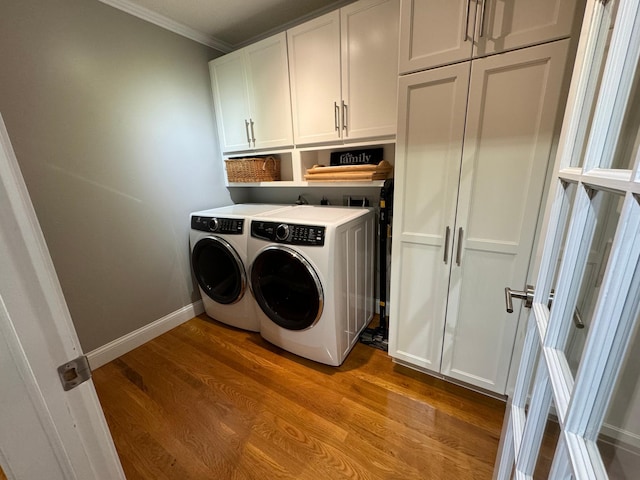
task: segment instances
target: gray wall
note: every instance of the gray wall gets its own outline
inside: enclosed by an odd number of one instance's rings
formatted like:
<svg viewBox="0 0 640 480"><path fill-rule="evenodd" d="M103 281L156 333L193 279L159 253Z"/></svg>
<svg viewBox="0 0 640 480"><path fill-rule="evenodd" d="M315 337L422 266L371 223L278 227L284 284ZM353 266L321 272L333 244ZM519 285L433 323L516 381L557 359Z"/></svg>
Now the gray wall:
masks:
<svg viewBox="0 0 640 480"><path fill-rule="evenodd" d="M231 203L223 178L215 130L207 62L220 53L92 0L0 0L0 107L84 350L90 351L196 301L200 297L191 277L188 244L188 212Z"/></svg>

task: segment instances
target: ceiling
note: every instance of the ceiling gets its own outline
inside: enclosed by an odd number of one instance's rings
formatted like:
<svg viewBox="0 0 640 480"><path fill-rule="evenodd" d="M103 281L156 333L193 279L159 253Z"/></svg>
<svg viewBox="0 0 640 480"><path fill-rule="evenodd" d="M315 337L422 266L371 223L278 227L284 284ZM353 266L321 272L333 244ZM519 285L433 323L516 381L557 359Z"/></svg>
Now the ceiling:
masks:
<svg viewBox="0 0 640 480"><path fill-rule="evenodd" d="M335 9L355 0L99 0L102 2L225 53L279 32L317 16Z"/></svg>

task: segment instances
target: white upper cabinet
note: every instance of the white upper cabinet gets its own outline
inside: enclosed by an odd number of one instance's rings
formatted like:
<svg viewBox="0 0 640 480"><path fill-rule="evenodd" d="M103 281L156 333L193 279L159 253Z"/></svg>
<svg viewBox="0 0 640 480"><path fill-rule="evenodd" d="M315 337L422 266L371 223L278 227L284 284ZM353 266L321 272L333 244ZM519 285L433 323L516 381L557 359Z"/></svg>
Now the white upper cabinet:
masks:
<svg viewBox="0 0 640 480"><path fill-rule="evenodd" d="M273 148L293 145L286 38L286 33L281 33L209 62L216 115L222 152L230 152Z"/></svg>
<svg viewBox="0 0 640 480"><path fill-rule="evenodd" d="M343 115L343 136L350 138L359 138L390 135L395 135L397 127L397 74L399 38L399 0L375 1L356 2L341 9L342 67L342 98L347 110Z"/></svg>
<svg viewBox="0 0 640 480"><path fill-rule="evenodd" d="M244 55L242 51L236 51L212 61L209 64L214 100L214 106L219 134L219 139L222 151L246 150L251 148L249 131L245 124L250 117L249 108L248 90L245 70Z"/></svg>
<svg viewBox="0 0 640 480"><path fill-rule="evenodd" d="M570 36L576 19L583 9L576 9L577 0L511 0L507 2L503 0L401 0L400 74L408 73L466 60L472 57L479 57L559 39Z"/></svg>
<svg viewBox="0 0 640 480"><path fill-rule="evenodd" d="M341 138L340 116L341 112L340 49L340 18L339 11L335 11L293 28L287 32L290 67L291 93L293 108L293 125L295 144L334 141Z"/></svg>
<svg viewBox="0 0 640 480"><path fill-rule="evenodd" d="M296 144L308 144L394 135L396 128L396 115L399 7L399 0L363 0L293 28L287 32L293 109L294 136Z"/></svg>
<svg viewBox="0 0 640 480"><path fill-rule="evenodd" d="M399 69L401 74L422 70L433 67L450 64L469 59L472 55L473 45L469 32L473 30L475 15L471 17L470 1L456 0L441 1L437 0L402 0L401 7L400 50Z"/></svg>

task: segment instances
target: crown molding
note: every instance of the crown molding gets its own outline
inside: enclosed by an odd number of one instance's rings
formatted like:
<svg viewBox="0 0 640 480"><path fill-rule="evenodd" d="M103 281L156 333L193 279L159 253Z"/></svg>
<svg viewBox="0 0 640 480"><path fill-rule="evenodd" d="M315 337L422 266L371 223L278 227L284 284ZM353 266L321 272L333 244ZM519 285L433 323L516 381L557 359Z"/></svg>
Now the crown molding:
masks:
<svg viewBox="0 0 640 480"><path fill-rule="evenodd" d="M346 5L354 2L356 0L336 0L330 4L315 10L294 20L262 33L245 41L239 43L233 46L233 49L238 49L287 30L291 28L328 13L336 10Z"/></svg>
<svg viewBox="0 0 640 480"><path fill-rule="evenodd" d="M101 2L132 15L192 40L210 47L223 53L228 53L234 50L233 46L214 37L205 34L157 13L133 3L128 0L98 0Z"/></svg>

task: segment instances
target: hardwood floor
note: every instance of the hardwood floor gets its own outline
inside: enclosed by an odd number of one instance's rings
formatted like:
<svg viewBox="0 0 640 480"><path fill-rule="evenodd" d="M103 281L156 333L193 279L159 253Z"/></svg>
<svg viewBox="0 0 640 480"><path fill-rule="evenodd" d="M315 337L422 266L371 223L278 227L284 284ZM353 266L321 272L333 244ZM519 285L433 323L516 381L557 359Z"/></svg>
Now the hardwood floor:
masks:
<svg viewBox="0 0 640 480"><path fill-rule="evenodd" d="M212 321L203 315L193 319L93 372L94 382L128 479L262 479L328 480L333 479L491 479L505 407L502 402L394 364L386 353L358 343L341 368L329 367L297 357L267 343L257 334L237 330Z"/></svg>

